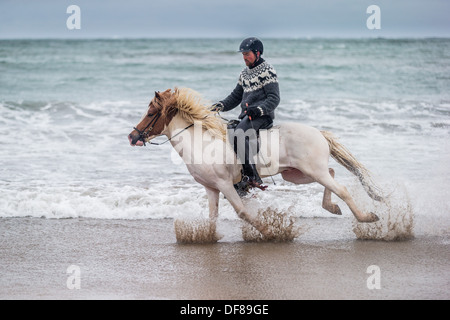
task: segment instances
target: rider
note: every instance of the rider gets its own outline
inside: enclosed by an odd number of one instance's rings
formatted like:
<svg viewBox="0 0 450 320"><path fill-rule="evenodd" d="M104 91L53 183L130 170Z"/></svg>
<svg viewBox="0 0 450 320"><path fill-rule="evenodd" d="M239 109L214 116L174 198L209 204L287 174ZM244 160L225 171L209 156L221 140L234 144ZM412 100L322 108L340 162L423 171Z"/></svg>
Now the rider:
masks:
<svg viewBox="0 0 450 320"><path fill-rule="evenodd" d="M252 186L261 187L262 181L256 169L253 158L257 151L257 137L256 133L258 130L268 128L272 126L274 117L274 111L280 101L279 86L276 73L273 67L269 64L261 57L263 53L263 43L258 38L252 37L243 40L238 51L242 53L244 61L247 67L241 72L237 85L228 97L213 105L211 111L228 111L233 109L240 104L242 109L239 116L240 122L236 128L236 133L241 129L249 139L245 139L245 150L239 150L238 144L237 154L244 168L243 178L248 179L248 183ZM252 134L248 134L250 129L253 130Z"/></svg>

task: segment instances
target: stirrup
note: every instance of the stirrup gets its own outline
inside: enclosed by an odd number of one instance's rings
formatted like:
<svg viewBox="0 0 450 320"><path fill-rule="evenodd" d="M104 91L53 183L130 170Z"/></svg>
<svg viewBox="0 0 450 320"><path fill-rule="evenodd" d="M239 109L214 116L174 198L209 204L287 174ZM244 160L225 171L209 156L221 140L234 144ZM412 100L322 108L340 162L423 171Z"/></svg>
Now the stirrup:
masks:
<svg viewBox="0 0 450 320"><path fill-rule="evenodd" d="M242 181L234 185L234 187L236 191L241 198L246 196L249 192L250 190L250 186L248 182L249 181Z"/></svg>
<svg viewBox="0 0 450 320"><path fill-rule="evenodd" d="M249 189L252 188L258 188L262 190L262 191L266 190L268 186L261 183L263 183L260 177L259 179L259 181L255 181L258 179L252 179L257 177L252 177L252 178L246 175L243 175L241 183L246 183Z"/></svg>
<svg viewBox="0 0 450 320"><path fill-rule="evenodd" d="M266 190L268 186L250 179L249 184L250 187L254 188L258 188L262 190L263 191L265 191Z"/></svg>

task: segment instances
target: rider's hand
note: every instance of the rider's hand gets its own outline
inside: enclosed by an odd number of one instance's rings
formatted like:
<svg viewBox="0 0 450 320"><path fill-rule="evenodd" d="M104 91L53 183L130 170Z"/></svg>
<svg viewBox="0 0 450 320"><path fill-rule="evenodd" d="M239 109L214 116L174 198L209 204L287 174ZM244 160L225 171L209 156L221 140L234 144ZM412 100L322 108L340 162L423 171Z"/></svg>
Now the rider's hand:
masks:
<svg viewBox="0 0 450 320"><path fill-rule="evenodd" d="M214 112L218 112L222 111L224 107L222 103L218 102L220 103L216 103L212 105L209 109L210 111Z"/></svg>
<svg viewBox="0 0 450 320"><path fill-rule="evenodd" d="M263 109L260 107L253 107L246 110L246 114L248 115L251 120L253 120L260 117L264 115Z"/></svg>

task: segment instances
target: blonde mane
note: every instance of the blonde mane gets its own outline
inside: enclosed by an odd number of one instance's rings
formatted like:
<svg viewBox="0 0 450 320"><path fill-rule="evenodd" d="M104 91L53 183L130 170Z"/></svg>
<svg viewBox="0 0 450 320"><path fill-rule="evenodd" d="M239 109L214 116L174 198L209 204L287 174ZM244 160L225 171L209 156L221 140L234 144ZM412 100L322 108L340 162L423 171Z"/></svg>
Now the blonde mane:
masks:
<svg viewBox="0 0 450 320"><path fill-rule="evenodd" d="M178 110L178 114L189 123L193 123L198 121L202 123L203 129L207 130L218 138L226 140L226 131L224 123L220 118L216 117L215 113L210 111L207 106L208 104L199 93L194 90L187 88L175 88L175 96L176 102L174 106Z"/></svg>

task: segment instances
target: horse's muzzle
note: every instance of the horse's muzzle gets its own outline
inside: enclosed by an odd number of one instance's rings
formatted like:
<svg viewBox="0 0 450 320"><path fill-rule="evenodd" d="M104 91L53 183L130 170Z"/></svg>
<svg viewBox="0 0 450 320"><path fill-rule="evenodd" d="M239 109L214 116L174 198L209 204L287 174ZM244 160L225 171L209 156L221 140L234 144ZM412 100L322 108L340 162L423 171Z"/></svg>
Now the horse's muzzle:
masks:
<svg viewBox="0 0 450 320"><path fill-rule="evenodd" d="M137 133L133 134L135 132L133 131L128 135L128 139L131 146L143 146L144 144L142 140L141 139L141 135L136 132Z"/></svg>

